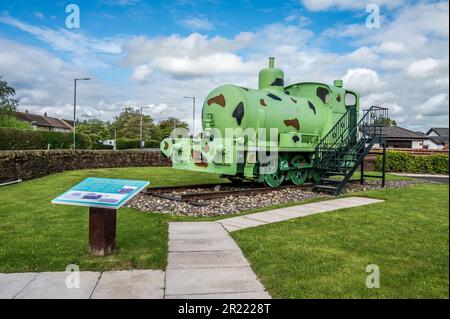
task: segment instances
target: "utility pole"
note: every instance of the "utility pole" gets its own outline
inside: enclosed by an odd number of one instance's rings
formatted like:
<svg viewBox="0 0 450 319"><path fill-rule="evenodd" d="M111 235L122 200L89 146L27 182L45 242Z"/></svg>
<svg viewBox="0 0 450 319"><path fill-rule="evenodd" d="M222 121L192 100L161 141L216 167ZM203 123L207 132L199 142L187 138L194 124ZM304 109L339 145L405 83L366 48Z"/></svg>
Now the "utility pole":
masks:
<svg viewBox="0 0 450 319"><path fill-rule="evenodd" d="M195 135L195 97L191 96L184 96L184 98L189 98L193 100L193 118L192 133L193 138Z"/></svg>
<svg viewBox="0 0 450 319"><path fill-rule="evenodd" d="M114 150L117 150L117 133L116 135L117 131L116 128L115 130L114 128Z"/></svg>
<svg viewBox="0 0 450 319"><path fill-rule="evenodd" d="M141 106L140 109L140 149L142 149L144 145L143 144L143 108L152 108L152 106L144 106L146 107Z"/></svg>
<svg viewBox="0 0 450 319"><path fill-rule="evenodd" d="M76 95L77 85L77 81L86 81L91 79L89 78L75 78L74 81L74 101L73 120L73 149L77 148L76 147Z"/></svg>
<svg viewBox="0 0 450 319"><path fill-rule="evenodd" d="M140 149L144 148L143 147L143 117L143 108L141 105L140 110Z"/></svg>

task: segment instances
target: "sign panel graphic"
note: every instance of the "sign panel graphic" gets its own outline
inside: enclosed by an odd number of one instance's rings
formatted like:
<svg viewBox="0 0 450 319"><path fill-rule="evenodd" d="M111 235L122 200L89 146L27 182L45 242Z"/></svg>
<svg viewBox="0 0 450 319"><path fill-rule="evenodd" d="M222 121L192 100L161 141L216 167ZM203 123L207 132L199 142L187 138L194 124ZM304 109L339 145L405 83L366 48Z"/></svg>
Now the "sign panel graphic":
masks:
<svg viewBox="0 0 450 319"><path fill-rule="evenodd" d="M117 209L124 205L128 201L149 185L148 181L99 178L87 178L67 191L52 200L52 204L60 204L82 206Z"/></svg>

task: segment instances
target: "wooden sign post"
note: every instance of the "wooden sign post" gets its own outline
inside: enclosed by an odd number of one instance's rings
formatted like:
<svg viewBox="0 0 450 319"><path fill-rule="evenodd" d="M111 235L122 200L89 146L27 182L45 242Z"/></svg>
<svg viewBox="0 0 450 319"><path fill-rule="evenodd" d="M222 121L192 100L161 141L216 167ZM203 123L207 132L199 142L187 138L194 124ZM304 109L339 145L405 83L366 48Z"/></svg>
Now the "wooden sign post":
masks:
<svg viewBox="0 0 450 319"><path fill-rule="evenodd" d="M98 256L103 256L112 254L115 249L116 225L116 209L110 209L91 207L89 209L89 251L91 255Z"/></svg>
<svg viewBox="0 0 450 319"><path fill-rule="evenodd" d="M53 200L52 203L59 204L82 206L89 206L89 253L94 256L103 256L113 254L115 249L116 227L116 221L117 209L119 208L150 184L146 181L113 179L103 178L88 178L70 189Z"/></svg>

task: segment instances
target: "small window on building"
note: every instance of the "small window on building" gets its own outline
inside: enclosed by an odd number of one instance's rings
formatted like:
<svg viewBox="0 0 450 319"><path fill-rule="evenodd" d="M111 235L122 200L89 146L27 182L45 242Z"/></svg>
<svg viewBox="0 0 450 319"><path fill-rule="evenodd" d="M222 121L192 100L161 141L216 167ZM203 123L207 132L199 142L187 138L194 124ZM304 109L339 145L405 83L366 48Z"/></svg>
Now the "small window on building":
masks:
<svg viewBox="0 0 450 319"><path fill-rule="evenodd" d="M321 99L324 104L328 104L330 100L330 93L328 89L324 87L318 87L316 91L316 95Z"/></svg>

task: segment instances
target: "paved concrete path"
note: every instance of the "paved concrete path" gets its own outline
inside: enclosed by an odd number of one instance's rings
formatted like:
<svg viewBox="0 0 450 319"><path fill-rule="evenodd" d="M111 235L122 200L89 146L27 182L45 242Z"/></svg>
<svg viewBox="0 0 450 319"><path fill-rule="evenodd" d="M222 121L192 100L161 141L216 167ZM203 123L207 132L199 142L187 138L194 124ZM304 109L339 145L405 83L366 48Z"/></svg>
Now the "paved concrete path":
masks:
<svg viewBox="0 0 450 319"><path fill-rule="evenodd" d="M412 178L424 180L429 182L438 183L449 183L449 177L448 175L428 174L421 174L403 173L392 173L393 175L404 176Z"/></svg>
<svg viewBox="0 0 450 319"><path fill-rule="evenodd" d="M333 211L338 209L356 207L375 203L384 202L381 200L358 197L348 197L343 198L293 206L268 211L219 220L217 222L221 224L230 232L246 228L263 225L295 218L303 217L319 213Z"/></svg>
<svg viewBox="0 0 450 319"><path fill-rule="evenodd" d="M133 270L129 271L87 272L79 272L79 288L68 288L65 282L72 278L74 273L62 272L22 273L0 274L0 299L79 299L98 298L102 299L123 298L141 299L144 298L163 298L164 292L164 272L160 270ZM73 285L76 281L68 281Z"/></svg>
<svg viewBox="0 0 450 319"><path fill-rule="evenodd" d="M271 298L265 290L237 245L220 223L212 222L175 222L169 224L169 245L168 266L166 272L165 298L185 298L189 299L200 298L213 298L217 299L236 298Z"/></svg>
<svg viewBox="0 0 450 319"><path fill-rule="evenodd" d="M216 222L174 222L169 224L169 245L168 264L166 272L159 270L141 270L97 272L80 272L80 288L67 288L66 281L70 273L64 272L22 273L0 274L0 299L11 298L62 298L66 299L109 298L210 298L224 299L231 298L242 299L261 298L270 298L238 246L230 236L228 232L325 212L382 202L382 200L358 197L348 197L289 207L220 220Z"/></svg>

